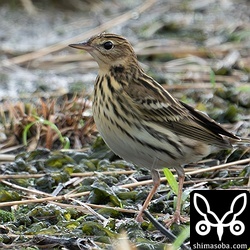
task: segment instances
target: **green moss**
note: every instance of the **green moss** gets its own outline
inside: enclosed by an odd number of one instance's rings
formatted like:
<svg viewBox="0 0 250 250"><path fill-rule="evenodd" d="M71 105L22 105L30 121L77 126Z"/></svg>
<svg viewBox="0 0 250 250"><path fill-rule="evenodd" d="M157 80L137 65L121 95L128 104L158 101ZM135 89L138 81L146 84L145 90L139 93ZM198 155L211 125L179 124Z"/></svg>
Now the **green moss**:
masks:
<svg viewBox="0 0 250 250"><path fill-rule="evenodd" d="M11 221L14 221L14 216L12 212L10 212L0 209L0 222L3 223Z"/></svg>

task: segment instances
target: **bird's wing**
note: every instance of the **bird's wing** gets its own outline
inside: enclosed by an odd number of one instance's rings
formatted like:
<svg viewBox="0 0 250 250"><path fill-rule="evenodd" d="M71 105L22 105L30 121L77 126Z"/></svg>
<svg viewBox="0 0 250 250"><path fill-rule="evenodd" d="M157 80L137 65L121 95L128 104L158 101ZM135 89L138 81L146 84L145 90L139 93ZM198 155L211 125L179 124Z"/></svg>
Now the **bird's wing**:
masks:
<svg viewBox="0 0 250 250"><path fill-rule="evenodd" d="M138 78L133 84L133 85L123 89L136 107L139 118L142 122L145 121L149 124L155 124L160 125L170 130L176 134L199 141L201 141L223 147L229 145L228 141L223 138L225 136L238 141L240 139L227 131L217 123L206 115L186 104L179 101L173 97L155 81L149 77L144 75L142 78Z"/></svg>

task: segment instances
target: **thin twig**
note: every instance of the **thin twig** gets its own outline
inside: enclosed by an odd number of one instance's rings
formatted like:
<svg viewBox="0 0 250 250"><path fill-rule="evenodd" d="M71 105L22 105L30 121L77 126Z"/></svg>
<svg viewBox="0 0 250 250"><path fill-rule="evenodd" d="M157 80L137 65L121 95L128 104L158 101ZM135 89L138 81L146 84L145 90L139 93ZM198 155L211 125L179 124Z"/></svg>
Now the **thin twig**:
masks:
<svg viewBox="0 0 250 250"><path fill-rule="evenodd" d="M96 204L84 203L90 207L97 209L110 209L124 213L128 213L133 214L138 212L138 210L131 209L127 209L119 207L112 207L105 205L100 205ZM74 205L61 203L58 202L50 201L50 203L60 206L64 208L69 208L67 207L78 209L76 210L83 211L87 211L81 206Z"/></svg>
<svg viewBox="0 0 250 250"><path fill-rule="evenodd" d="M2 202L0 203L0 207L10 206L17 205L27 204L34 203L39 203L51 201L58 200L68 200L70 198L78 197L82 196L89 195L90 192L89 191L85 191L80 193L67 195L62 195L54 197L48 197L37 199L22 200L18 201L6 202Z"/></svg>
<svg viewBox="0 0 250 250"><path fill-rule="evenodd" d="M103 226L105 227L108 223L110 221L103 216L95 211L88 205L87 204L75 199L70 198L70 200L71 200L77 203L86 209L92 214L97 217L101 220L103 221Z"/></svg>
<svg viewBox="0 0 250 250"><path fill-rule="evenodd" d="M123 170L121 171L109 171L97 172L99 171L81 173L73 173L69 175L72 177L88 177L98 175L105 175L126 174L132 174L136 172L135 170ZM0 175L0 181L4 179L21 179L36 178L40 178L46 176L44 175L48 175L48 173L43 173L45 174L26 174L8 175ZM52 175L53 177L53 173L49 173Z"/></svg>
<svg viewBox="0 0 250 250"><path fill-rule="evenodd" d="M205 182L204 181L204 179L195 180L185 181L184 180L184 184L192 184L201 182L207 183L208 182L217 181L221 181L234 180L232 181L237 180L244 179L248 179L248 177L240 176L242 177L227 177L221 178L223 177L215 178L205 179Z"/></svg>
<svg viewBox="0 0 250 250"><path fill-rule="evenodd" d="M245 159L232 162L215 166L211 167L196 169L198 170L188 171L184 169L186 175L194 175L200 173L209 172L213 171L230 167L234 165L238 165L250 163L250 158L246 159ZM126 184L125 184L120 187L125 188L132 188L140 185L148 185L153 183L153 180L145 180L147 181L142 181L134 183ZM161 177L160 179L162 183L163 182L167 180L165 177ZM174 176L177 177L177 175Z"/></svg>
<svg viewBox="0 0 250 250"><path fill-rule="evenodd" d="M15 160L16 155L10 154L0 154L0 161L3 162L3 161L7 162L11 162Z"/></svg>
<svg viewBox="0 0 250 250"><path fill-rule="evenodd" d="M7 175L0 175L0 181L6 179L23 179L36 178L40 178L46 176L44 175L49 175L46 173L42 174L23 174ZM53 175L53 173L50 174Z"/></svg>
<svg viewBox="0 0 250 250"><path fill-rule="evenodd" d="M250 158L246 158L248 159L238 160L233 162L222 164L216 166L205 168L199 169L192 171L184 173L187 175L192 175L200 173L208 172L222 169L230 167L236 165L240 165L250 163Z"/></svg>
<svg viewBox="0 0 250 250"><path fill-rule="evenodd" d="M34 189L22 187L18 185L11 183L5 180L1 180L1 182L15 189L17 189L25 192L34 194L39 195L47 196L52 197L53 195L47 193Z"/></svg>

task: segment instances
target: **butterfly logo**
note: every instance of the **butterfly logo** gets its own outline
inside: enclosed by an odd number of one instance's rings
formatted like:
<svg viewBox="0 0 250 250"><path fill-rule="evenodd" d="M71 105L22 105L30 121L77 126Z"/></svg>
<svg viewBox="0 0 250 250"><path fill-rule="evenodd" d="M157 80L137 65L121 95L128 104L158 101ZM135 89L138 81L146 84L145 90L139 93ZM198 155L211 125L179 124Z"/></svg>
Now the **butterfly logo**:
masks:
<svg viewBox="0 0 250 250"><path fill-rule="evenodd" d="M247 203L247 197L246 193L238 194L233 200L230 207L230 210L225 213L220 220L214 212L210 210L210 206L206 198L202 195L195 192L193 200L194 206L197 212L202 216L203 216L203 220L201 220L196 224L195 229L198 234L202 236L208 235L212 227L217 228L217 234L220 242L224 232L224 227L229 227L231 233L236 236L243 234L245 230L245 226L242 221L238 220L237 221L237 217L243 212L246 207ZM243 199L243 205L237 212L235 205L240 202L240 199ZM199 209L198 203L198 199L206 205ZM230 219L231 218L230 222L225 223L225 221ZM205 206L206 211L203 210Z"/></svg>

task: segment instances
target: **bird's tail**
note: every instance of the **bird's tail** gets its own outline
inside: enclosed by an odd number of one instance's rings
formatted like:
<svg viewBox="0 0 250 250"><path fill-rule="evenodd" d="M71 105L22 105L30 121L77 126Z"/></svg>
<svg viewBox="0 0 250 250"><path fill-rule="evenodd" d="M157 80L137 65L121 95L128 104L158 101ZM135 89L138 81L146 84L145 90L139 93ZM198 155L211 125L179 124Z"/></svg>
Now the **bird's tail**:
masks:
<svg viewBox="0 0 250 250"><path fill-rule="evenodd" d="M228 138L229 141L232 146L236 147L245 148L249 148L250 151L250 138L239 138L239 140L235 140L235 139Z"/></svg>

